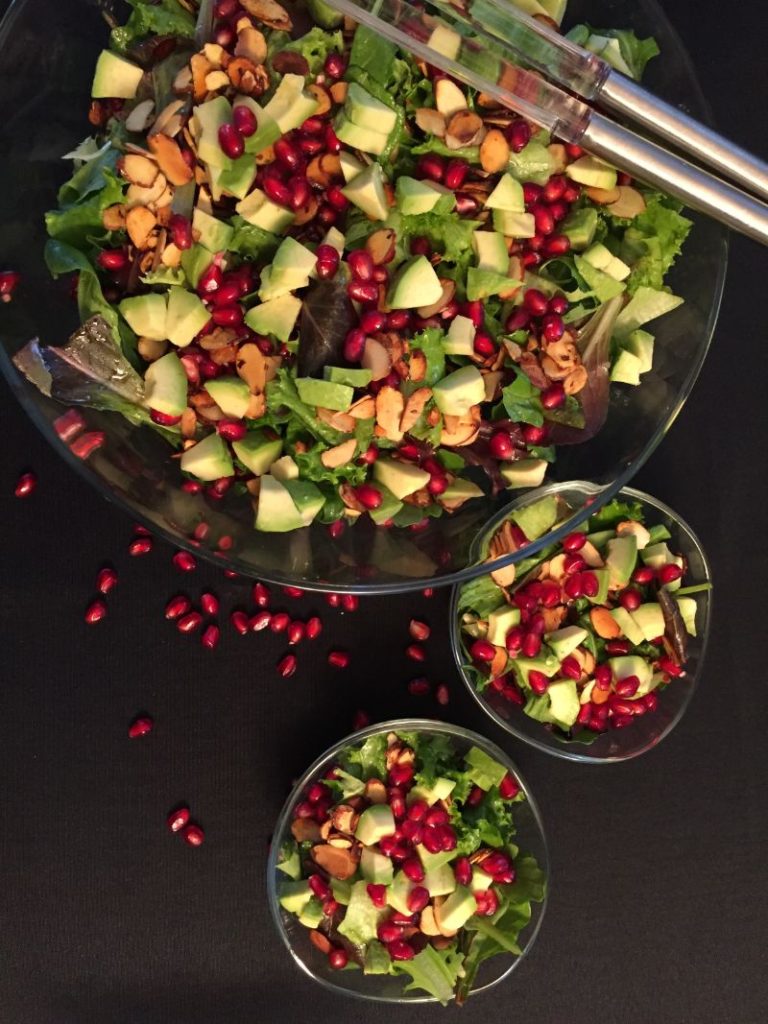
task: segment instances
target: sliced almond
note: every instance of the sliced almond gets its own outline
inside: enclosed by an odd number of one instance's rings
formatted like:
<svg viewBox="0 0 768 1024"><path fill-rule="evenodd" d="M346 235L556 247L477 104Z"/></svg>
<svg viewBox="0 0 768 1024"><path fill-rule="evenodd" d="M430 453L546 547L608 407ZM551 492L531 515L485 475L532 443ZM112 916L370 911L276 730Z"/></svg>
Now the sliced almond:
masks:
<svg viewBox="0 0 768 1024"><path fill-rule="evenodd" d="M235 56L246 58L256 65L263 64L266 59L268 50L266 40L262 32L255 28L248 21L247 26L238 31L237 43L235 49Z"/></svg>
<svg viewBox="0 0 768 1024"><path fill-rule="evenodd" d="M418 127L426 133L439 138L444 138L446 130L446 122L445 115L439 111L433 108L420 108L415 111L415 120Z"/></svg>
<svg viewBox="0 0 768 1024"><path fill-rule="evenodd" d="M298 843L309 842L317 842L320 838L320 826L316 821L306 818L295 818L291 825L291 833Z"/></svg>
<svg viewBox="0 0 768 1024"><path fill-rule="evenodd" d="M425 353L419 349L415 349L411 354L409 362L407 366L407 378L415 382L419 382L425 379L427 368L427 361ZM404 431L411 428L403 427Z"/></svg>
<svg viewBox="0 0 768 1024"><path fill-rule="evenodd" d="M146 156L130 153L118 160L118 169L122 177L131 183L147 189L153 185L158 176L159 170L157 163Z"/></svg>
<svg viewBox="0 0 768 1024"><path fill-rule="evenodd" d="M503 378L502 372L498 371L492 372L484 372L483 377L485 389L485 400L488 402L494 401L498 392L499 387Z"/></svg>
<svg viewBox="0 0 768 1024"><path fill-rule="evenodd" d="M440 442L443 446L458 447L470 444L476 439L479 431L478 424L472 416L460 417L444 416Z"/></svg>
<svg viewBox="0 0 768 1024"><path fill-rule="evenodd" d="M597 548L587 540L579 551L579 554L589 568L603 568L604 562Z"/></svg>
<svg viewBox="0 0 768 1024"><path fill-rule="evenodd" d="M162 133L158 133L148 136L148 144L151 151L157 160L159 166L170 183L176 186L183 186L193 179L193 171L184 160L180 147L176 141Z"/></svg>
<svg viewBox="0 0 768 1024"><path fill-rule="evenodd" d="M300 226L313 220L316 215L319 208L319 201L316 195L312 192L307 203L294 212L294 226Z"/></svg>
<svg viewBox="0 0 768 1024"><path fill-rule="evenodd" d="M196 205L196 207L206 214L213 215L213 205L211 195L207 188L201 188L198 194Z"/></svg>
<svg viewBox="0 0 768 1024"><path fill-rule="evenodd" d="M383 804L387 802L387 794L385 785L380 779L370 779L366 784L364 793L366 798L373 804Z"/></svg>
<svg viewBox="0 0 768 1024"><path fill-rule="evenodd" d="M316 929L309 931L309 939L313 946L319 950L324 955L328 955L333 947L328 937L323 933Z"/></svg>
<svg viewBox="0 0 768 1024"><path fill-rule="evenodd" d="M448 78L439 78L434 87L435 105L438 112L447 118L459 111L467 110L467 97L458 85Z"/></svg>
<svg viewBox="0 0 768 1024"><path fill-rule="evenodd" d="M375 417L375 401L373 396L364 396L356 401L348 410L348 415L355 420L371 419Z"/></svg>
<svg viewBox="0 0 768 1024"><path fill-rule="evenodd" d="M170 217L171 211L168 209L172 204L174 197L174 188L169 184L167 184L165 190L155 202L155 207L157 208L159 221L166 226L170 221ZM166 220L164 215L166 212L168 215Z"/></svg>
<svg viewBox="0 0 768 1024"><path fill-rule="evenodd" d="M492 571L490 575L495 583L499 586L503 588L511 586L514 582L516 577L516 566L512 564L506 567ZM494 660L491 664L493 666L497 659L495 655ZM503 674L503 670L498 674Z"/></svg>
<svg viewBox="0 0 768 1024"><path fill-rule="evenodd" d="M334 103L341 104L345 102L348 89L348 83L343 81L335 82L330 88L330 93Z"/></svg>
<svg viewBox="0 0 768 1024"><path fill-rule="evenodd" d="M510 147L505 135L498 128L488 131L481 144L479 153L481 166L488 173L499 173L507 169L510 153Z"/></svg>
<svg viewBox="0 0 768 1024"><path fill-rule="evenodd" d="M269 27L290 33L293 27L292 21L286 10L275 0L241 0L241 4L250 15Z"/></svg>
<svg viewBox="0 0 768 1024"><path fill-rule="evenodd" d="M378 393L375 398L376 416L377 423L388 439L398 443L402 439L404 433L400 428L400 423L404 410L404 400L402 392L386 384Z"/></svg>
<svg viewBox="0 0 768 1024"><path fill-rule="evenodd" d="M246 412L246 417L250 419L258 419L265 415L267 410L266 395L262 393L260 394L253 394L250 399Z"/></svg>
<svg viewBox="0 0 768 1024"><path fill-rule="evenodd" d="M367 251L376 265L383 265L389 263L394 258L396 249L396 232L390 228L381 228L370 235L366 241L365 247Z"/></svg>
<svg viewBox="0 0 768 1024"><path fill-rule="evenodd" d="M547 147L553 162L553 173L563 173L567 167L568 159L566 147L562 144L554 143Z"/></svg>
<svg viewBox="0 0 768 1024"><path fill-rule="evenodd" d="M586 368L581 364L570 372L563 382L563 387L566 395L575 395L582 391L588 381L588 376Z"/></svg>
<svg viewBox="0 0 768 1024"><path fill-rule="evenodd" d="M333 878L340 880L345 880L351 877L357 870L358 860L351 849L340 848L327 844L315 846L311 852L312 859Z"/></svg>
<svg viewBox="0 0 768 1024"><path fill-rule="evenodd" d="M333 179L341 176L341 167L339 157L334 154L323 154L312 159L307 167L306 176L310 183L321 188L326 188L331 184Z"/></svg>
<svg viewBox="0 0 768 1024"><path fill-rule="evenodd" d="M177 135L183 126L184 120L183 110L184 108L184 100L176 99L167 105L156 118L151 130L150 134L162 133L170 137Z"/></svg>
<svg viewBox="0 0 768 1024"><path fill-rule="evenodd" d="M626 219L633 219L644 212L646 208L645 200L641 193L630 186L618 186L618 190L620 194L618 200L609 204L608 211L614 216Z"/></svg>
<svg viewBox="0 0 768 1024"><path fill-rule="evenodd" d="M367 337L361 363L362 367L371 371L373 381L380 380L387 376L392 367L392 361L390 354L382 343L374 338Z"/></svg>
<svg viewBox="0 0 768 1024"><path fill-rule="evenodd" d="M206 77L214 68L203 54L197 53L192 56L190 62L192 77L192 88L194 100L199 103L203 101L207 94Z"/></svg>
<svg viewBox="0 0 768 1024"><path fill-rule="evenodd" d="M122 204L116 204L105 209L102 214L102 222L105 228L109 231L119 231L125 229L126 211L126 207Z"/></svg>
<svg viewBox="0 0 768 1024"><path fill-rule="evenodd" d="M507 666L508 656L506 649L496 646L494 657L489 666L491 678L497 678L504 674ZM504 586L508 586L512 581L497 585ZM503 574L507 570L498 570ZM515 569L514 565L508 568ZM494 582L498 582L494 576Z"/></svg>
<svg viewBox="0 0 768 1024"><path fill-rule="evenodd" d="M355 426L355 420L347 413L330 410L318 407L316 413L319 419L324 422L343 433L350 433L354 432Z"/></svg>
<svg viewBox="0 0 768 1024"><path fill-rule="evenodd" d="M607 608L601 607L595 607L590 612L590 621L597 635L604 639L614 639L621 636L621 629Z"/></svg>
<svg viewBox="0 0 768 1024"><path fill-rule="evenodd" d="M330 111L332 104L331 96L326 88L317 84L312 84L308 86L307 90L314 98L318 105L313 116L323 116Z"/></svg>
<svg viewBox="0 0 768 1024"><path fill-rule="evenodd" d="M155 105L153 100L149 99L137 104L125 120L125 125L128 131L135 133L144 132L151 122Z"/></svg>
<svg viewBox="0 0 768 1024"><path fill-rule="evenodd" d="M336 835L329 837L327 844L337 849L344 849L348 850L352 848L354 842L349 838Z"/></svg>
<svg viewBox="0 0 768 1024"><path fill-rule="evenodd" d="M332 817L333 827L339 832L350 834L354 834L359 816L358 812L351 806L347 804L340 804L333 810Z"/></svg>
<svg viewBox="0 0 768 1024"><path fill-rule="evenodd" d="M192 408L188 407L183 412L179 425L182 438L191 439L195 437L197 425L197 420L195 412Z"/></svg>
<svg viewBox="0 0 768 1024"><path fill-rule="evenodd" d="M611 690L602 690L596 686L591 690L590 699L593 704L599 705L607 702L611 694Z"/></svg>
<svg viewBox="0 0 768 1024"><path fill-rule="evenodd" d="M354 439L350 439L322 453L320 458L322 463L326 468L333 469L337 468L350 462L354 457L358 442Z"/></svg>
<svg viewBox="0 0 768 1024"><path fill-rule="evenodd" d="M149 187L145 187L135 184L130 185L126 193L127 204L129 207L139 205L149 206L156 203L164 193L167 187L167 182L164 174L158 174L153 184Z"/></svg>
<svg viewBox="0 0 768 1024"><path fill-rule="evenodd" d="M475 144L481 141L484 130L483 122L477 113L467 110L463 110L454 114L447 123L445 141L448 146L455 149Z"/></svg>
<svg viewBox="0 0 768 1024"><path fill-rule="evenodd" d="M181 95L188 93L192 89L193 75L191 66L184 66L178 73L174 79L173 86L174 92Z"/></svg>
<svg viewBox="0 0 768 1024"><path fill-rule="evenodd" d="M419 307L417 310L419 316L425 319L436 315L452 302L456 291L456 282L449 278L441 278L440 282L442 289L442 293L440 297L436 302L426 306Z"/></svg>
<svg viewBox="0 0 768 1024"><path fill-rule="evenodd" d="M561 626L567 614L567 609L561 605L553 608L541 608L541 612L544 620L545 632L553 632Z"/></svg>
<svg viewBox="0 0 768 1024"><path fill-rule="evenodd" d="M275 377L280 364L279 358L264 355L255 343L246 343L239 348L237 359L237 373L248 385L250 390L255 393L260 393L264 391L267 383ZM228 337L225 343L229 344L234 338Z"/></svg>
<svg viewBox="0 0 768 1024"><path fill-rule="evenodd" d="M205 80L206 89L210 93L216 92L229 87L230 83L230 79L227 73L220 69L215 69L207 74Z"/></svg>
<svg viewBox="0 0 768 1024"><path fill-rule="evenodd" d="M595 203L601 205L606 205L615 203L622 197L618 187L609 190L593 187L586 187L585 192L589 199Z"/></svg>
<svg viewBox="0 0 768 1024"><path fill-rule="evenodd" d="M420 929L425 935L432 936L441 935L435 919L434 910L432 906L428 905L422 910L419 923Z"/></svg>
<svg viewBox="0 0 768 1024"><path fill-rule="evenodd" d="M145 206L135 206L126 213L126 229L133 245L140 250L147 248L149 239L157 223L157 219L154 213Z"/></svg>
<svg viewBox="0 0 768 1024"><path fill-rule="evenodd" d="M400 423L400 430L404 434L411 430L419 420L426 405L432 397L431 389L424 387L416 390L409 396L404 408Z"/></svg>

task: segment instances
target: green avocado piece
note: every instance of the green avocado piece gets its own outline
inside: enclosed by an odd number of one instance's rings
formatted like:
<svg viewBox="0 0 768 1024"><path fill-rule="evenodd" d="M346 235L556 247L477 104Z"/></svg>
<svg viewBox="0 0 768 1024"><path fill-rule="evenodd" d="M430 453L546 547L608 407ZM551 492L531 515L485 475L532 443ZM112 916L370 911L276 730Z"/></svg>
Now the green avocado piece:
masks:
<svg viewBox="0 0 768 1024"><path fill-rule="evenodd" d="M227 250L234 235L233 227L197 208L194 212L192 223L193 231L197 233L199 243L212 253L216 253Z"/></svg>
<svg viewBox="0 0 768 1024"><path fill-rule="evenodd" d="M295 881L283 882L280 887L278 900L281 906L290 913L300 914L309 902L312 897L312 891L306 879Z"/></svg>
<svg viewBox="0 0 768 1024"><path fill-rule="evenodd" d="M475 784L485 791L499 785L507 773L507 768L476 746L472 746L464 758L468 766L467 774Z"/></svg>
<svg viewBox="0 0 768 1024"><path fill-rule="evenodd" d="M296 378L295 383L300 399L308 405L344 412L350 407L354 399L354 392L352 387L314 378L308 377L306 378Z"/></svg>
<svg viewBox="0 0 768 1024"><path fill-rule="evenodd" d="M331 878L330 882L334 899L340 904L345 906L349 904L351 898L352 886L353 882L350 880L342 880Z"/></svg>
<svg viewBox="0 0 768 1024"><path fill-rule="evenodd" d="M548 653L534 658L519 657L511 660L510 664L514 669L519 682L528 687L528 674L532 669L540 672L548 678L553 678L559 670L559 661L553 654Z"/></svg>
<svg viewBox="0 0 768 1024"><path fill-rule="evenodd" d="M658 637L663 636L665 632L665 622L661 605L655 602L650 602L641 605L631 613L634 622L642 633L645 640L651 641Z"/></svg>
<svg viewBox="0 0 768 1024"><path fill-rule="evenodd" d="M377 487L380 491L382 495L382 503L378 508L370 511L369 514L374 523L381 525L393 518L403 507L403 503L384 485L378 482Z"/></svg>
<svg viewBox="0 0 768 1024"><path fill-rule="evenodd" d="M643 631L630 613L621 606L612 610L611 614L624 635L633 645L637 645L643 642L645 638Z"/></svg>
<svg viewBox="0 0 768 1024"><path fill-rule="evenodd" d="M556 657L561 661L567 657L587 639L588 631L578 626L567 626L551 633L546 636L546 641Z"/></svg>
<svg viewBox="0 0 768 1024"><path fill-rule="evenodd" d="M428 891L431 897L447 895L454 891L457 883L453 869L450 864L445 864L425 872L425 877L422 884Z"/></svg>
<svg viewBox="0 0 768 1024"><path fill-rule="evenodd" d="M133 99L136 95L144 73L143 69L129 61L108 50L102 50L97 61L91 92L92 98L97 99L107 98L124 99Z"/></svg>
<svg viewBox="0 0 768 1024"><path fill-rule="evenodd" d="M364 388L370 383L372 376L372 371L362 368L349 368L330 366L325 366L323 370L324 379L332 383L344 385L355 388Z"/></svg>
<svg viewBox="0 0 768 1024"><path fill-rule="evenodd" d="M242 419L246 414L252 398L248 385L241 378L227 377L225 378L216 378L205 383L204 388L226 416L235 419Z"/></svg>
<svg viewBox="0 0 768 1024"><path fill-rule="evenodd" d="M263 230L277 234L281 233L294 221L294 213L269 200L263 190L255 189L236 205L235 210L246 222Z"/></svg>
<svg viewBox="0 0 768 1024"><path fill-rule="evenodd" d="M380 909L374 906L367 892L368 881L362 880L355 882L352 886L350 898L344 918L338 928L338 932L350 941L354 946L364 946L376 938L378 925L388 915L386 908Z"/></svg>
<svg viewBox="0 0 768 1024"><path fill-rule="evenodd" d="M288 855L276 865L277 870L280 871L293 880L299 880L301 876L301 867L298 847L294 844L292 844Z"/></svg>
<svg viewBox="0 0 768 1024"><path fill-rule="evenodd" d="M620 350L615 359L611 368L610 377L611 382L636 386L640 384L641 366L640 358L627 350Z"/></svg>
<svg viewBox="0 0 768 1024"><path fill-rule="evenodd" d="M504 236L517 239L533 238L536 234L535 219L533 215L524 212L518 213L498 209L493 211L493 226L495 231L500 233Z"/></svg>
<svg viewBox="0 0 768 1024"><path fill-rule="evenodd" d="M529 541L535 540L547 533L557 521L557 502L555 497L551 495L540 499L515 511L512 517L516 523L525 534Z"/></svg>
<svg viewBox="0 0 768 1024"><path fill-rule="evenodd" d="M378 804L369 807L361 813L355 832L355 838L364 846L375 846L382 837L393 835L395 831L395 823L392 811L388 804Z"/></svg>
<svg viewBox="0 0 768 1024"><path fill-rule="evenodd" d="M401 870L395 876L392 885L388 888L387 895L388 904L397 911L404 914L410 913L407 901L414 884L408 876Z"/></svg>
<svg viewBox="0 0 768 1024"><path fill-rule="evenodd" d="M145 396L147 404L150 408L169 416L181 416L187 405L188 381L182 365L174 351L169 353L149 365L145 375L146 392Z"/></svg>
<svg viewBox="0 0 768 1024"><path fill-rule="evenodd" d="M217 201L221 194L232 196L242 201L248 193L254 180L257 168L255 162L254 156L247 153L233 161L231 168L221 168L209 167L213 199Z"/></svg>
<svg viewBox="0 0 768 1024"><path fill-rule="evenodd" d="M373 220L380 221L386 220L389 213L389 208L386 193L384 189L384 179L381 166L377 163L373 163L364 170L354 176L341 190L347 199Z"/></svg>
<svg viewBox="0 0 768 1024"><path fill-rule="evenodd" d="M167 304L165 295L154 293L123 299L119 305L119 312L137 335L153 340L166 340Z"/></svg>
<svg viewBox="0 0 768 1024"><path fill-rule="evenodd" d="M483 497L484 493L482 489L472 481L456 477L439 497L439 501L444 504L460 501L463 502L474 498Z"/></svg>
<svg viewBox="0 0 768 1024"><path fill-rule="evenodd" d="M550 699L550 709L552 716L558 724L568 729L576 722L580 709L580 704L577 690L576 681L569 679L560 679L550 683L547 692Z"/></svg>
<svg viewBox="0 0 768 1024"><path fill-rule="evenodd" d="M333 29L339 26L343 20L343 14L335 10L322 0L306 0L306 8L312 19L316 24L325 29Z"/></svg>
<svg viewBox="0 0 768 1024"><path fill-rule="evenodd" d="M242 440L233 442L232 446L236 456L243 465L258 477L267 473L282 451L282 439L278 438L274 440L269 439L260 431L249 431Z"/></svg>
<svg viewBox="0 0 768 1024"><path fill-rule="evenodd" d="M500 467L501 475L509 489L518 489L538 487L543 483L549 465L545 459L522 459Z"/></svg>
<svg viewBox="0 0 768 1024"><path fill-rule="evenodd" d="M265 532L287 532L301 528L304 524L290 493L285 486L268 473L261 477L261 483L258 500L256 522L256 529Z"/></svg>
<svg viewBox="0 0 768 1024"><path fill-rule="evenodd" d="M374 884L390 885L393 880L393 867L391 859L371 847L365 846L362 851L360 859L360 870L365 881Z"/></svg>
<svg viewBox="0 0 768 1024"><path fill-rule="evenodd" d="M459 314L452 321L443 342L443 348L446 355L453 355L474 357L474 341L476 330L472 320Z"/></svg>
<svg viewBox="0 0 768 1024"><path fill-rule="evenodd" d="M403 215L416 215L431 212L445 193L433 185L430 181L417 179L406 176L402 176L397 179L396 186L397 205Z"/></svg>
<svg viewBox="0 0 768 1024"><path fill-rule="evenodd" d="M191 248L182 252L181 257L181 264L187 279L192 288L196 288L202 275L212 263L212 253L199 244L194 244Z"/></svg>
<svg viewBox="0 0 768 1024"><path fill-rule="evenodd" d="M401 500L424 487L429 482L430 474L411 463L383 457L374 462L373 476L375 481L383 485L393 494L396 499Z"/></svg>
<svg viewBox="0 0 768 1024"><path fill-rule="evenodd" d="M397 115L396 111L371 95L356 82L351 82L348 86L344 107L346 118L354 124L364 128L388 135L392 132L397 122Z"/></svg>
<svg viewBox="0 0 768 1024"><path fill-rule="evenodd" d="M629 582L637 562L637 541L634 535L617 536L608 541L605 562L609 571L612 585L619 587L625 587Z"/></svg>
<svg viewBox="0 0 768 1024"><path fill-rule="evenodd" d="M598 591L594 596L588 598L591 603L595 605L604 604L607 599L610 582L610 571L606 568L591 570L598 580Z"/></svg>
<svg viewBox="0 0 768 1024"><path fill-rule="evenodd" d="M653 676L653 671L651 666L645 659L638 655L628 655L609 659L609 664L616 680L620 681L631 676L636 676L640 681L641 686L646 686Z"/></svg>
<svg viewBox="0 0 768 1024"><path fill-rule="evenodd" d="M488 625L487 640L495 646L504 647L507 633L521 622L520 608L502 605L499 609L490 613L488 619Z"/></svg>
<svg viewBox="0 0 768 1024"><path fill-rule="evenodd" d="M435 916L440 928L445 931L454 932L462 928L477 909L477 903L473 894L469 889L463 886L457 886L456 890L452 893L440 907L435 909Z"/></svg>
<svg viewBox="0 0 768 1024"><path fill-rule="evenodd" d="M388 134L368 127L363 127L353 122L343 112L338 115L334 123L334 129L339 140L350 147L375 156L381 155L387 146L389 139Z"/></svg>
<svg viewBox="0 0 768 1024"><path fill-rule="evenodd" d="M525 203L522 185L508 173L503 173L498 183L485 201L486 208L505 211L517 214L525 213Z"/></svg>
<svg viewBox="0 0 768 1024"><path fill-rule="evenodd" d="M568 177L577 182L586 186L608 190L615 189L617 181L617 170L598 158L587 155L580 158L568 165L565 172Z"/></svg>
<svg viewBox="0 0 768 1024"><path fill-rule="evenodd" d="M507 274L510 259L504 235L495 231L484 230L473 232L473 242L477 255L477 267L481 270L486 270L503 275Z"/></svg>
<svg viewBox="0 0 768 1024"><path fill-rule="evenodd" d="M445 415L463 416L474 406L482 403L485 399L485 385L482 375L475 366L467 365L449 374L436 383L433 387L433 396L438 409Z"/></svg>
<svg viewBox="0 0 768 1024"><path fill-rule="evenodd" d="M409 804L420 799L425 801L431 806L438 801L447 799L453 791L456 785L455 781L442 777L438 777L430 787L424 784L416 785L408 795L408 800Z"/></svg>
<svg viewBox="0 0 768 1024"><path fill-rule="evenodd" d="M300 474L299 467L291 455L284 455L273 463L270 469L271 475L280 482L284 483L285 481L298 479Z"/></svg>
<svg viewBox="0 0 768 1024"><path fill-rule="evenodd" d="M281 341L287 342L294 328L300 312L302 303L300 298L287 294L263 303L249 310L245 318L246 325L257 334L274 336Z"/></svg>
<svg viewBox="0 0 768 1024"><path fill-rule="evenodd" d="M655 339L653 335L648 332L638 328L628 335L625 345L626 350L630 352L640 360L640 366L639 370L640 374L646 373L651 371L653 362L653 355Z"/></svg>
<svg viewBox="0 0 768 1024"><path fill-rule="evenodd" d="M324 916L322 905L318 899L313 896L299 914L299 922L306 927L313 930L319 926Z"/></svg>
<svg viewBox="0 0 768 1024"><path fill-rule="evenodd" d="M300 516L302 526L307 526L311 524L319 513L325 503L325 499L322 493L314 483L297 479L286 479L281 482L290 495Z"/></svg>
<svg viewBox="0 0 768 1024"><path fill-rule="evenodd" d="M695 598L683 596L684 597L676 597L679 610L687 631L690 635L695 637L697 635L696 624L696 619L698 608Z"/></svg>
<svg viewBox="0 0 768 1024"><path fill-rule="evenodd" d="M569 238L572 250L577 252L586 250L593 242L598 227L598 211L591 205L572 212L561 224L560 231Z"/></svg>
<svg viewBox="0 0 768 1024"><path fill-rule="evenodd" d="M425 255L418 255L405 263L398 272L395 282L390 290L389 305L394 309L417 308L437 302L442 297L442 286L432 265Z"/></svg>
<svg viewBox="0 0 768 1024"><path fill-rule="evenodd" d="M217 433L212 433L200 441L191 448L186 449L181 457L180 464L182 471L190 474L200 480L211 481L224 477L231 477L234 472L231 456L225 442Z"/></svg>
<svg viewBox="0 0 768 1024"><path fill-rule="evenodd" d="M426 873L432 872L449 863L455 856L455 851L441 851L433 854L428 851L422 844L418 844L416 848L420 860Z"/></svg>
<svg viewBox="0 0 768 1024"><path fill-rule="evenodd" d="M200 130L198 141L198 158L212 168L229 169L233 167L233 160L226 156L219 143L218 132L223 125L232 122L232 106L225 97L219 96L197 106L193 110L193 115L199 126Z"/></svg>
<svg viewBox="0 0 768 1024"><path fill-rule="evenodd" d="M210 320L210 313L201 300L196 294L183 288L174 286L169 289L166 325L166 336L170 342L180 348L189 345Z"/></svg>

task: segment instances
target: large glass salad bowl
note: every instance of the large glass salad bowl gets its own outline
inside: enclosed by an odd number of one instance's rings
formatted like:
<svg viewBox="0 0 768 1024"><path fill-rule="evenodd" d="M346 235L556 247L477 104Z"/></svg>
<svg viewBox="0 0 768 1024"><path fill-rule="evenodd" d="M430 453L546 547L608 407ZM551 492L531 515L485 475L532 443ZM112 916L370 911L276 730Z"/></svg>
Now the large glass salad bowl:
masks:
<svg viewBox="0 0 768 1024"><path fill-rule="evenodd" d="M392 592L458 582L484 571L473 555L472 541L520 491L502 490L498 495L471 498L450 514L401 526L375 526L367 517L340 532L319 521L287 532L257 532L250 497L236 487L222 496L190 493L166 439L149 425L136 425L118 413L84 409L74 445L64 406L45 397L13 367L12 358L34 337L44 345L62 346L80 324L68 277L52 281L42 258L46 235L43 213L55 205L56 191L70 171L60 158L76 147L88 130L84 120L96 58L107 39L99 4L78 0L63 7L49 0L18 0L3 23L0 36L5 70L2 129L5 185L0 201L5 263L23 275L14 300L2 308L0 361L16 395L33 420L67 460L108 497L172 542L196 548L238 572L318 589ZM664 282L686 302L652 326L656 337L653 367L636 387L617 382L612 388L606 422L595 436L582 444L558 445L556 461L547 468L547 483L586 478L595 484L595 502L607 500L632 476L669 429L696 379L714 330L726 262L725 234L719 226L696 216L683 254ZM659 94L685 104L696 116L706 117L706 108L685 51L660 8L650 0L638 3L573 0L567 22L628 28L657 39L663 56L651 63L645 80ZM504 557L509 562L555 537L553 533ZM204 541L194 541L194 529L204 519L210 526ZM45 49L45 75L31 55ZM559 526L561 535L574 527L575 519Z"/></svg>

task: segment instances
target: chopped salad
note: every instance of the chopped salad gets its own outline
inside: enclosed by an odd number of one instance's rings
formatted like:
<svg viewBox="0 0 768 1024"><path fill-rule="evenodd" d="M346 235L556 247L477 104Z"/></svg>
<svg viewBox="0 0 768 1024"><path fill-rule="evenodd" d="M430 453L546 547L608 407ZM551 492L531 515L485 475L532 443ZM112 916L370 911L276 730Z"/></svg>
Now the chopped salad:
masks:
<svg viewBox="0 0 768 1024"><path fill-rule="evenodd" d="M683 586L687 570L684 558L669 548L670 533L665 526L645 523L642 505L614 500L588 520L583 530L566 535L561 544L548 546L533 557L462 586L458 606L461 648L467 663L462 667L479 691L496 693L563 739L589 743L608 730L629 727L637 717L655 712L663 689L686 674L689 638L697 636L697 594L710 589L709 582ZM543 535L569 513L561 499L551 496L519 509L497 530L488 547L495 558Z"/></svg>
<svg viewBox="0 0 768 1024"><path fill-rule="evenodd" d="M445 1004L454 999L461 1004L473 987L481 964L495 955L520 956L519 938L531 921L531 903L544 900L546 879L536 859L514 845L514 812L527 798L508 769L476 745L462 750L451 736L436 732L381 732L348 747L321 780L311 782L293 808L292 837L282 846L277 864L279 905L308 929L293 942L317 948L331 970L357 969L368 975L394 975L402 978L404 991L421 990Z"/></svg>
<svg viewBox="0 0 768 1024"><path fill-rule="evenodd" d="M611 384L637 385L652 366L654 339L644 325L681 304L664 280L691 226L676 202L546 132L342 17L318 0L282 5L274 0L216 0L211 38L201 48L195 44L197 0L132 0L129 21L112 25L109 47L98 56L89 117L94 133L70 154L76 168L47 217L47 262L53 275L74 274L82 327L63 349L28 346L16 360L23 371L56 398L114 410L158 430L175 446L186 488L220 498L230 489L252 502L259 531L290 531L312 523L338 524L369 516L377 525L414 526L488 493L541 484L558 446L590 440L606 419ZM637 78L656 44L625 32L576 26L573 36ZM559 21L564 3L524 3L525 10ZM443 27L432 43L447 46Z"/></svg>

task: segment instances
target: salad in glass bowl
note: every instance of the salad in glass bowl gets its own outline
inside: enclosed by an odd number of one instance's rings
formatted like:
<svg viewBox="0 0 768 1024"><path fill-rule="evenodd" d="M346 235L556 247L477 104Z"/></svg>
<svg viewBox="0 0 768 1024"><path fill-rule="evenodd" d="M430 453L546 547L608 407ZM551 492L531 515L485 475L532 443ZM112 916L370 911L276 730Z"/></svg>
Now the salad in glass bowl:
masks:
<svg viewBox="0 0 768 1024"><path fill-rule="evenodd" d="M281 934L298 964L321 983L367 998L391 1001L463 1001L471 992L505 978L532 944L541 921L547 881L546 849L536 807L506 755L481 737L456 727L430 721L412 720L380 724L347 738L317 761L297 785L282 814L273 842L268 873L272 911Z"/></svg>
<svg viewBox="0 0 768 1024"><path fill-rule="evenodd" d="M47 264L54 276L71 275L83 326L63 348L27 344L14 363L47 394L64 402L120 411L133 422L151 425L167 439L187 491L219 499L228 491L253 504L257 531L289 532L318 521L337 533L353 520L417 528L482 496L541 485L559 449L593 439L607 419L611 385L638 385L653 365L653 338L644 325L682 303L664 283L690 227L678 204L540 129L337 14L318 0L284 6L274 0L215 0L209 41L197 44L195 0L134 1L127 24L107 15L113 30L96 66L88 115L93 131L70 155L76 167L47 216ZM633 32L574 28L573 36L637 78L657 49ZM547 3L532 12L560 22L565 4Z"/></svg>

